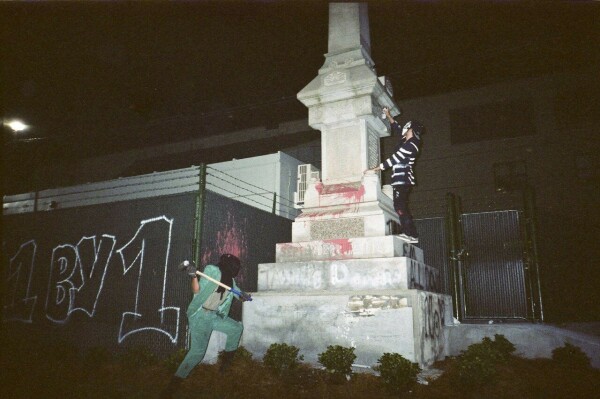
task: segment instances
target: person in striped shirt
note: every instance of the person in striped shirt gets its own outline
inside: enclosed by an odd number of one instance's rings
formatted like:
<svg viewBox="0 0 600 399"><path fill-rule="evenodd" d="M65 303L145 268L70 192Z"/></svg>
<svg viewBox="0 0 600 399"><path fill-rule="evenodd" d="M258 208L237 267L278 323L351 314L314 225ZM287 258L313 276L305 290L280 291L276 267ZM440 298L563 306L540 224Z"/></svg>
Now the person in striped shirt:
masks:
<svg viewBox="0 0 600 399"><path fill-rule="evenodd" d="M393 200L394 208L399 217L401 228L400 236L412 243L418 242L418 233L411 214L408 208L408 199L411 189L416 183L413 167L420 149L421 138L424 128L420 122L415 120L409 121L401 128L398 123L391 115L388 108L382 109L390 123L392 133L396 133L401 134L401 139L393 154L379 165L370 170L377 171L392 170L391 179L391 183L393 190Z"/></svg>

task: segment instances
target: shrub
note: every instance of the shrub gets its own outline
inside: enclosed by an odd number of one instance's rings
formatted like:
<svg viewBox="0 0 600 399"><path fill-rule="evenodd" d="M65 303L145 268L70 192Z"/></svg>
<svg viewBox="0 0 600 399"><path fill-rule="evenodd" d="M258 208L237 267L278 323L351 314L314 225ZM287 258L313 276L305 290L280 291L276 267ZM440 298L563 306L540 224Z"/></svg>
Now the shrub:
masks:
<svg viewBox="0 0 600 399"><path fill-rule="evenodd" d="M244 346L239 346L236 352L235 358L238 359L240 359L251 360L253 355L252 354L251 352L247 350Z"/></svg>
<svg viewBox="0 0 600 399"><path fill-rule="evenodd" d="M496 355L499 359L504 360L508 359L512 355L515 350L515 346L507 339L506 339L504 335L496 334L494 337L494 341L488 340L492 348L496 351Z"/></svg>
<svg viewBox="0 0 600 399"><path fill-rule="evenodd" d="M577 368L590 368L591 366L590 358L578 347L565 342L564 347L555 348L552 352L552 359L560 364L568 367Z"/></svg>
<svg viewBox="0 0 600 399"><path fill-rule="evenodd" d="M288 345L284 343L279 344L275 343L270 345L265 354L263 361L267 367L281 375L291 370L295 369L304 358L302 355L298 356L299 350L297 347Z"/></svg>
<svg viewBox="0 0 600 399"><path fill-rule="evenodd" d="M400 393L408 391L411 386L417 381L417 376L422 369L417 364L411 362L398 353L384 353L378 360L378 365L374 366L374 370L379 372L388 389L393 393Z"/></svg>
<svg viewBox="0 0 600 399"><path fill-rule="evenodd" d="M318 355L318 360L325 368L329 372L336 376L350 376L352 371L352 365L357 356L354 353L354 348L350 347L346 348L338 345L333 346L328 346L326 351Z"/></svg>
<svg viewBox="0 0 600 399"><path fill-rule="evenodd" d="M487 337L483 338L481 343L470 345L458 358L457 364L459 376L459 382L467 386L482 385L493 381L498 363L502 363L508 360L515 349L514 345L503 336L496 334L494 341Z"/></svg>
<svg viewBox="0 0 600 399"><path fill-rule="evenodd" d="M235 352L234 358L234 362L236 360L244 359L247 360L251 360L252 358L252 353L247 350L244 346L239 346ZM225 351L219 351L218 356L218 362L221 363L223 362L223 357L225 353Z"/></svg>

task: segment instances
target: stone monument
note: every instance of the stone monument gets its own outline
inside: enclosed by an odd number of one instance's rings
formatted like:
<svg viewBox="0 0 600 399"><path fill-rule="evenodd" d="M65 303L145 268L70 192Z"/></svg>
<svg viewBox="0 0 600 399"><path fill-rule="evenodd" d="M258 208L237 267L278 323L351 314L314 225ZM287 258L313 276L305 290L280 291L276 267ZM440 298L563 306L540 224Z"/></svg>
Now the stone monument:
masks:
<svg viewBox="0 0 600 399"><path fill-rule="evenodd" d="M243 314L244 331L242 344L255 355L262 356L273 342L297 346L307 362L318 365L318 356L330 345L353 346L357 365L373 366L384 353L398 353L425 367L446 354L447 340L443 325L452 322L451 297L436 292L440 286L439 270L424 264L422 250L394 235L391 226L398 221L390 196L382 192L379 174L365 170L380 163L380 137L389 135L386 124L380 117L382 107L386 106L398 113L390 84L386 79L377 77L370 54L370 39L367 5L356 3L331 3L329 7L329 29L328 52L316 78L298 93L298 99L309 108L309 125L322 132L322 172L320 181L312 181L307 188L303 211L293 222L291 243L276 244L276 263L258 265L258 290L253 301L244 303Z"/></svg>

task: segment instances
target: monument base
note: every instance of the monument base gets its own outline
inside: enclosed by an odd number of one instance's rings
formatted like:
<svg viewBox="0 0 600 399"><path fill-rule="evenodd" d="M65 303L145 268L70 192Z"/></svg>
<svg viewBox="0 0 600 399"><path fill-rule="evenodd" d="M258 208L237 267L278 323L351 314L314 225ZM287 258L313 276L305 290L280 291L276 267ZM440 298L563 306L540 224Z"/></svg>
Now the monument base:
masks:
<svg viewBox="0 0 600 399"><path fill-rule="evenodd" d="M423 367L427 367L437 360L443 359L448 353L448 341L446 325L453 324L451 296L412 289L404 290L389 290L330 292L315 292L255 293L252 302L244 302L243 315L244 331L242 345L257 357L262 358L271 344L280 343L296 346L307 363L318 366L318 355L326 350L329 344L355 348L355 365L373 367L384 353L398 353Z"/></svg>

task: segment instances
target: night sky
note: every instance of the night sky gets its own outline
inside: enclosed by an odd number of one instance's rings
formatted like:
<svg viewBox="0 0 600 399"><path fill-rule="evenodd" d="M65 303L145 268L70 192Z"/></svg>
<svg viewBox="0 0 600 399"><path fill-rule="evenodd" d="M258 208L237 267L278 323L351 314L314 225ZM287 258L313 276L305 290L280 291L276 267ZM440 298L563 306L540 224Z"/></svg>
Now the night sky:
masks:
<svg viewBox="0 0 600 399"><path fill-rule="evenodd" d="M33 127L18 139L41 138L45 145L60 149L55 157L80 157L167 142L307 117L307 109L296 100L296 93L315 77L327 51L328 9L326 2L254 2L20 2L0 4L2 32L2 107L5 119L21 118ZM378 74L392 78L396 101L514 79L576 69L600 63L600 2L486 2L378 1L369 4L372 53ZM17 145L8 129L4 129L5 152Z"/></svg>

